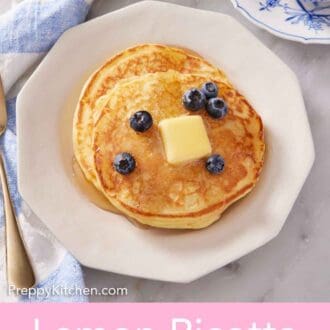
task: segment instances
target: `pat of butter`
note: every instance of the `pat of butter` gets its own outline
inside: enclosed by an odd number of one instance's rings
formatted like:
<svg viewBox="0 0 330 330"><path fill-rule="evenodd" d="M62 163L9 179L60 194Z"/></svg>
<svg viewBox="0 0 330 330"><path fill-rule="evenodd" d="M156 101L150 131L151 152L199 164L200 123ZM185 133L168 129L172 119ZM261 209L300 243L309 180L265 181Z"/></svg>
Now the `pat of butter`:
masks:
<svg viewBox="0 0 330 330"><path fill-rule="evenodd" d="M166 119L160 121L159 126L165 150L167 161L172 164L176 164L201 158L211 154L211 147L203 120L200 116L194 115L196 116L184 116Z"/></svg>

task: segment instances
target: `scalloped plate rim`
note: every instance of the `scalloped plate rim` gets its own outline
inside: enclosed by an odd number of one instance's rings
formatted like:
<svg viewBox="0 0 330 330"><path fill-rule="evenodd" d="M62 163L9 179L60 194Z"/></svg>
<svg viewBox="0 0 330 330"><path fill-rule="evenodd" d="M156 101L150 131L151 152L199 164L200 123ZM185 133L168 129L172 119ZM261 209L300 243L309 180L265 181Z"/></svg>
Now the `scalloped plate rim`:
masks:
<svg viewBox="0 0 330 330"><path fill-rule="evenodd" d="M273 27L262 21L261 21L253 16L245 6L244 8L238 0L231 0L234 7L236 9L252 23L257 26L265 30L274 35L283 39L299 42L305 44L326 44L324 45L330 44L330 36L327 38L307 37L286 32L278 30L277 28ZM329 35L330 33L330 26L329 28Z"/></svg>

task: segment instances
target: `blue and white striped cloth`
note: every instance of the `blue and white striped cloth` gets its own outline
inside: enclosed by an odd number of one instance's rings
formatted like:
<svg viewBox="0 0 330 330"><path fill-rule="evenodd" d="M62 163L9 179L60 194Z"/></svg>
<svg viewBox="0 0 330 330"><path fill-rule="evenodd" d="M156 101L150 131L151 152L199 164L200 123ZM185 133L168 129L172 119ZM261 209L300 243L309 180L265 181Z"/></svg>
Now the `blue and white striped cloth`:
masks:
<svg viewBox="0 0 330 330"><path fill-rule="evenodd" d="M36 271L37 281L37 288L54 292L49 296L20 297L19 299L26 301L56 301L60 302L69 301L83 301L87 299L80 294L66 295L58 295L59 287L72 288L83 288L84 284L80 266L74 258L59 244L22 200L17 189L16 123L15 106L17 93L29 74L65 30L84 21L89 10L92 0L26 0L22 1L2 0L0 10L4 10L4 4L9 6L14 2L18 2L14 7L4 12L0 17L0 71L6 94L9 120L7 129L0 141L0 147L4 154L11 194L24 235L24 239L27 245ZM6 301L16 299L7 295L5 276L4 219L2 199L0 205L0 301Z"/></svg>

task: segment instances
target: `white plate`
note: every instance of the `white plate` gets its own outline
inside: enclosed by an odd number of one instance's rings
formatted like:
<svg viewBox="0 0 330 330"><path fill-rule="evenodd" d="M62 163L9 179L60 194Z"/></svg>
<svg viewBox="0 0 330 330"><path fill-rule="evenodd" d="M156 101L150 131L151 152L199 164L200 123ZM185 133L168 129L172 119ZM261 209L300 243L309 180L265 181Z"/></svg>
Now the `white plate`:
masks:
<svg viewBox="0 0 330 330"><path fill-rule="evenodd" d="M161 2L145 1L106 15L74 28L65 33L48 54L19 95L17 104L18 129L19 189L24 199L64 245L82 264L99 269L146 278L179 282L188 282L217 269L259 247L277 235L283 225L312 165L314 158L313 143L301 93L296 77L277 57L231 17L211 12L192 9ZM110 56L127 47L144 42L161 43L182 46L196 51L223 69L237 87L249 100L262 117L266 128L267 152L265 167L256 189L246 198L230 208L216 224L204 230L196 231L144 230L137 228L121 217L101 210L88 201L74 183L72 176L71 118L80 88L87 76Z"/></svg>
<svg viewBox="0 0 330 330"><path fill-rule="evenodd" d="M322 0L318 1L306 0L231 0L234 6L247 18L253 23L275 35L282 38L305 43L330 44L330 0Z"/></svg>

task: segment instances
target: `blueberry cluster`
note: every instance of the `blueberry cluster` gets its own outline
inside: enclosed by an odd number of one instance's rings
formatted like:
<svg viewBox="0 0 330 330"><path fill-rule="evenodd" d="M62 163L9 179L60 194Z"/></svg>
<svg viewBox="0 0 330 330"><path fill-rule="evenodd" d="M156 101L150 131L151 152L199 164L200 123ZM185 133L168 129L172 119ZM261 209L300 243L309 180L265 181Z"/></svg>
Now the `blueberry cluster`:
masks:
<svg viewBox="0 0 330 330"><path fill-rule="evenodd" d="M186 109L194 112L205 108L208 114L213 118L217 119L221 119L225 117L228 111L227 106L225 102L222 98L218 97L218 87L215 83L210 81L203 84L201 89L196 88L192 88L187 91L183 96L183 104ZM224 171L225 164L224 160L221 155L217 154L212 154L206 161L205 166L208 171L213 174L218 174Z"/></svg>
<svg viewBox="0 0 330 330"><path fill-rule="evenodd" d="M222 98L218 97L218 88L216 84L212 82L207 82L203 84L201 89L196 88L192 88L185 92L183 96L183 104L187 110L192 111L197 111L203 108L205 108L207 112L212 118L219 119L224 118L228 111L226 103Z"/></svg>

